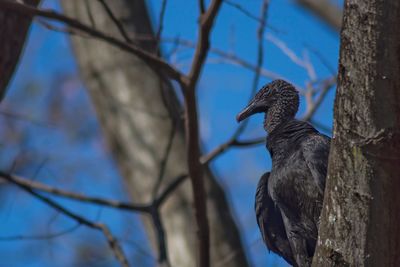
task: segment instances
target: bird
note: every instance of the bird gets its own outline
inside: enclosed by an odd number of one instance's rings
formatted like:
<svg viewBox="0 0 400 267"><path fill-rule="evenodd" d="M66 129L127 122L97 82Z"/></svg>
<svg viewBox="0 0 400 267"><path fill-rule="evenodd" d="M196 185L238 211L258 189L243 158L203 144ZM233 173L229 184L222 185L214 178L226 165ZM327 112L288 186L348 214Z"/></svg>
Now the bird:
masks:
<svg viewBox="0 0 400 267"><path fill-rule="evenodd" d="M264 85L245 108L235 117L239 123L257 113L265 113L263 126L267 133L266 142L266 147L270 154L272 161L271 171L266 173L260 178L257 188L255 202L256 217L264 242L269 250L281 256L291 265L302 267L311 266L312 259L315 249L318 236L318 229L322 207L327 169L330 144L330 137L320 133L309 123L295 118L299 105L299 93L293 85L283 80L279 79Z"/></svg>

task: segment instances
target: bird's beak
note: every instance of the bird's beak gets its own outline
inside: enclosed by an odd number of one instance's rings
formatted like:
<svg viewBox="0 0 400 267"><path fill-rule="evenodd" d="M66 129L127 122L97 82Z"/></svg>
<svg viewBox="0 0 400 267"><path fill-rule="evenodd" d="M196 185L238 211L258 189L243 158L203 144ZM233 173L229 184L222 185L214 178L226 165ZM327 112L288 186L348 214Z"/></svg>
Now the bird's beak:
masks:
<svg viewBox="0 0 400 267"><path fill-rule="evenodd" d="M248 106L239 113L236 117L237 122L241 122L242 120L246 119L252 115L256 113L262 112L263 108L263 107L262 103L259 103L255 101L251 101Z"/></svg>

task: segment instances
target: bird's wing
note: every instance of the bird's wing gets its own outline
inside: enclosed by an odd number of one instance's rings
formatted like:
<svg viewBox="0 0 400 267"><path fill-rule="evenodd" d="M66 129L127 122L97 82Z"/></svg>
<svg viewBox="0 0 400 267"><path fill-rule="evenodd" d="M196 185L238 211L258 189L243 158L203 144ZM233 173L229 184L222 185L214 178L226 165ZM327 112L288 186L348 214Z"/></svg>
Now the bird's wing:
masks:
<svg viewBox="0 0 400 267"><path fill-rule="evenodd" d="M330 138L324 135L318 134L308 138L306 142L304 142L303 147L303 155L307 165L312 175L313 179L322 195L324 192L327 170L329 152L330 144Z"/></svg>
<svg viewBox="0 0 400 267"><path fill-rule="evenodd" d="M285 228L280 211L273 201L268 192L268 180L270 173L266 172L261 178L257 187L255 203L255 207L257 222L262 236L267 248L285 259L288 263L292 265L295 263L289 241L286 234Z"/></svg>

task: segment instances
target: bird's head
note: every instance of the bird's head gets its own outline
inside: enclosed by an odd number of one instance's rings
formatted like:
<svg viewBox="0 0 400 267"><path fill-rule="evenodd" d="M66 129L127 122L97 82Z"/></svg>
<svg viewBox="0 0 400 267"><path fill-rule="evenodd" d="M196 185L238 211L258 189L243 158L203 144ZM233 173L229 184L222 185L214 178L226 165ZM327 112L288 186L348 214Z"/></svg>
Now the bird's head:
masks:
<svg viewBox="0 0 400 267"><path fill-rule="evenodd" d="M298 92L293 85L283 80L276 80L263 86L260 90L245 108L238 114L236 118L238 122L248 118L249 117L254 114L263 112L266 113L270 110L273 110L275 114L274 115L294 117L298 109L299 103L299 97Z"/></svg>

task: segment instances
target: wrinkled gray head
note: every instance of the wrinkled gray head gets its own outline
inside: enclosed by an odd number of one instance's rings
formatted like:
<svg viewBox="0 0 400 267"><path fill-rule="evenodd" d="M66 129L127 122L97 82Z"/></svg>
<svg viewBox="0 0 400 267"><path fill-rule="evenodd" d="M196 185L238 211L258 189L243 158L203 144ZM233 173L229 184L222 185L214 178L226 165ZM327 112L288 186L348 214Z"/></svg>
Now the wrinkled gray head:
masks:
<svg viewBox="0 0 400 267"><path fill-rule="evenodd" d="M238 122L239 122L249 117L254 114L259 113L266 112L266 120L272 123L277 123L280 121L291 118L294 118L299 106L299 96L298 92L293 85L283 80L276 80L263 86L260 90L250 102L245 109L238 114L236 118Z"/></svg>

